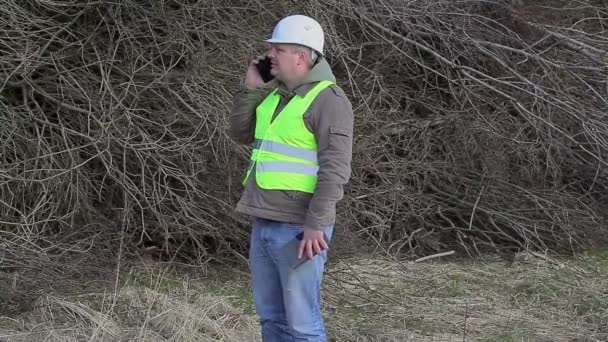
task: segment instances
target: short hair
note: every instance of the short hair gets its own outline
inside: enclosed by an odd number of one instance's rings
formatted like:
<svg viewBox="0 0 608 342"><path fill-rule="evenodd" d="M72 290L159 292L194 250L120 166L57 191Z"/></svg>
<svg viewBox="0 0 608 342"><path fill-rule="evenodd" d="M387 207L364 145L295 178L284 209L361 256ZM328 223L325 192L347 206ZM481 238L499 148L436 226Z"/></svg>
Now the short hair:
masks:
<svg viewBox="0 0 608 342"><path fill-rule="evenodd" d="M299 45L293 45L291 49L291 51L295 53L299 53L301 52L308 56L309 56L309 65L310 67L314 66L317 61L319 57L319 55L314 49Z"/></svg>

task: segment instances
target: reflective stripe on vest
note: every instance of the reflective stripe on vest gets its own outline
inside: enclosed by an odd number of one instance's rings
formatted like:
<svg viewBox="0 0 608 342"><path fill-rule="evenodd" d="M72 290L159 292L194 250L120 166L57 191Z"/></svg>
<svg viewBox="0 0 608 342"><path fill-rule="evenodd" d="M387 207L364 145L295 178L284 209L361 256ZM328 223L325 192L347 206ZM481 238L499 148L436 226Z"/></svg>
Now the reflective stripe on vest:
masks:
<svg viewBox="0 0 608 342"><path fill-rule="evenodd" d="M318 152L284 144L279 142L257 139L256 139L254 143L254 149L281 154L291 157L305 160L310 161L316 163L317 161L317 153Z"/></svg>
<svg viewBox="0 0 608 342"><path fill-rule="evenodd" d="M304 122L304 115L319 93L334 83L330 81L321 81L311 89L303 96L295 95L284 107L280 113L273 118L280 101L280 97L275 89L256 107L256 116L255 139L251 159L251 164L243 181L244 185L249 181L249 177L255 166L255 180L260 188L271 190L293 190L313 193L316 187L317 177L319 168L317 156L317 148L316 139L313 133L309 131Z"/></svg>
<svg viewBox="0 0 608 342"><path fill-rule="evenodd" d="M287 162L275 161L269 162L258 162L256 172L282 172L302 174L312 176L317 176L319 168L318 166Z"/></svg>

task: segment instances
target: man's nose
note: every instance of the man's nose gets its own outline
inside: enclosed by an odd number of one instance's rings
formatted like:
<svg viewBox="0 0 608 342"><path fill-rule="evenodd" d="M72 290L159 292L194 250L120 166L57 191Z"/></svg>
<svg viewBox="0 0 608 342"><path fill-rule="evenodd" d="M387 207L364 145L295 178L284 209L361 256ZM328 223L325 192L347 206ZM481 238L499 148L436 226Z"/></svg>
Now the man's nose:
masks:
<svg viewBox="0 0 608 342"><path fill-rule="evenodd" d="M276 55L275 53L275 49L272 47L270 47L267 52L267 54L266 54L269 58L274 59Z"/></svg>

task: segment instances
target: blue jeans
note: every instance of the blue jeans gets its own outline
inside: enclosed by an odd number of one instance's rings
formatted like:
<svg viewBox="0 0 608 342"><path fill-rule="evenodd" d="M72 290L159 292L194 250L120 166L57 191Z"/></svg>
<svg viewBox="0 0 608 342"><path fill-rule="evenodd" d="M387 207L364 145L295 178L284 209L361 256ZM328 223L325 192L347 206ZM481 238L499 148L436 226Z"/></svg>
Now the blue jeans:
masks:
<svg viewBox="0 0 608 342"><path fill-rule="evenodd" d="M257 218L253 225L249 261L252 279L252 288L255 307L261 321L262 338L264 342L326 342L326 336L324 324L320 308L320 297L322 276L327 255L326 251L294 269L290 266L287 253L297 253L297 249L289 248L288 243L294 239L303 229L302 225ZM330 240L333 230L333 225L325 229L326 236Z"/></svg>

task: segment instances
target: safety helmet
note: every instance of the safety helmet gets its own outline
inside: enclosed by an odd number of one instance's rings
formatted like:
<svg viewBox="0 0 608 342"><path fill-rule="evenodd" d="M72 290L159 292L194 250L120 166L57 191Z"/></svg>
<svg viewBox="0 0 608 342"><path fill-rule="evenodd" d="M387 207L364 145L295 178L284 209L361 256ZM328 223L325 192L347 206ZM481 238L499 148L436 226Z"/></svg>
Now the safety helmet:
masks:
<svg viewBox="0 0 608 342"><path fill-rule="evenodd" d="M315 20L309 17L302 15L291 15L280 20L275 27L271 38L265 41L271 43L296 44L308 47L323 55L324 43L324 33L320 24Z"/></svg>

